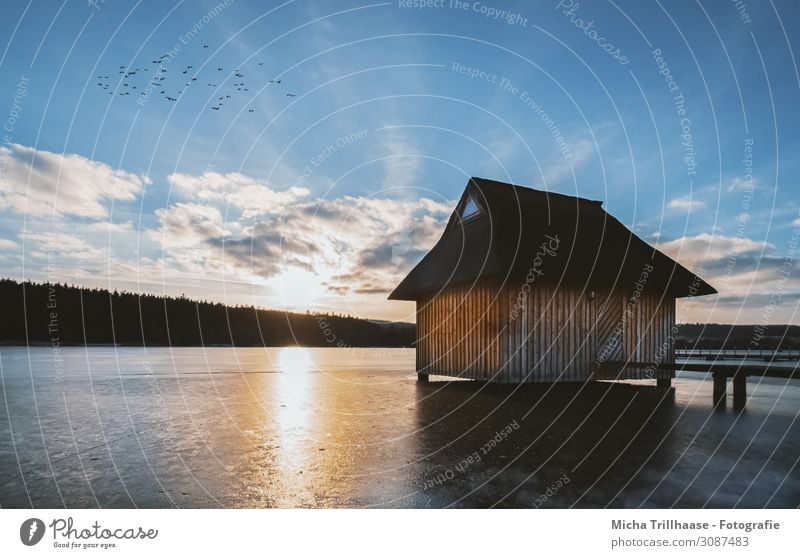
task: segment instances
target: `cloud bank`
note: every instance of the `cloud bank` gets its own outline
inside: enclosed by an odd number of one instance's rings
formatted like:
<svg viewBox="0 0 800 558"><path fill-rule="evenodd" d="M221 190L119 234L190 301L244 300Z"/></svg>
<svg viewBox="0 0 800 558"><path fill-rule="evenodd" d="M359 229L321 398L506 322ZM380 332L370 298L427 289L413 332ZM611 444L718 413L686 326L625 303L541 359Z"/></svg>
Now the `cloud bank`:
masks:
<svg viewBox="0 0 800 558"><path fill-rule="evenodd" d="M106 164L73 154L60 154L15 144L0 148L0 210L7 209L33 216L58 215L68 215L101 218L108 216L108 202L113 200L134 201L150 181L146 176L115 169Z"/></svg>

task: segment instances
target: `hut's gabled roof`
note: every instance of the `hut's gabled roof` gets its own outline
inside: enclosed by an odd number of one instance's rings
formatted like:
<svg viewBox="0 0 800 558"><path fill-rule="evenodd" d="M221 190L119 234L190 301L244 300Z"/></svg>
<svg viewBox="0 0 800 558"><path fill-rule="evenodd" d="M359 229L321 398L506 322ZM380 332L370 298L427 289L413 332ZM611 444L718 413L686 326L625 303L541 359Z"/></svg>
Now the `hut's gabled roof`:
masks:
<svg viewBox="0 0 800 558"><path fill-rule="evenodd" d="M717 293L715 289L691 272L638 237L602 208L602 202L532 189L491 180L472 177L469 182L439 241L388 297L399 300L416 300L426 293L438 292L451 284L472 283L482 278L493 277L501 281L523 281L535 265L534 282L546 281L553 284L585 286L589 288L617 288L633 291L637 281L644 283L645 292L665 293L673 297L696 296ZM549 251L543 251L542 243L547 243Z"/></svg>

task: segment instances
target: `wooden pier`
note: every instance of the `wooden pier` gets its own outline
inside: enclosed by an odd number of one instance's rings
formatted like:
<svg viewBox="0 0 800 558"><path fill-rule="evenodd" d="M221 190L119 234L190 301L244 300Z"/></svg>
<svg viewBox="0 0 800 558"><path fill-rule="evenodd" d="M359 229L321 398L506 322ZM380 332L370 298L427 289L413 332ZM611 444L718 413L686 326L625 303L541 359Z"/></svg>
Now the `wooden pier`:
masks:
<svg viewBox="0 0 800 558"><path fill-rule="evenodd" d="M713 402L715 407L722 408L726 407L728 378L732 378L733 390L733 406L737 409L744 408L746 401L746 382L747 376L755 376L791 379L800 379L800 368L796 367L791 368L765 365L747 365L691 363L676 363L675 371L694 371L711 373L713 378Z"/></svg>
<svg viewBox="0 0 800 558"><path fill-rule="evenodd" d="M675 349L675 357L678 359L704 359L709 361L730 360L762 360L766 362L785 361L793 361L800 360L800 348L777 351L767 349Z"/></svg>
<svg viewBox="0 0 800 558"><path fill-rule="evenodd" d="M739 410L744 409L746 402L746 381L748 376L756 376L789 379L800 379L800 366L793 367L768 365L742 365L730 364L677 362L673 365L664 365L654 366L648 363L619 361L606 363L602 366L608 370L640 369L645 368L662 370L687 371L711 373L713 380L713 403L716 409L724 409L727 403L727 393L728 379L732 379L733 389L733 408ZM658 387L669 387L669 381L658 379Z"/></svg>

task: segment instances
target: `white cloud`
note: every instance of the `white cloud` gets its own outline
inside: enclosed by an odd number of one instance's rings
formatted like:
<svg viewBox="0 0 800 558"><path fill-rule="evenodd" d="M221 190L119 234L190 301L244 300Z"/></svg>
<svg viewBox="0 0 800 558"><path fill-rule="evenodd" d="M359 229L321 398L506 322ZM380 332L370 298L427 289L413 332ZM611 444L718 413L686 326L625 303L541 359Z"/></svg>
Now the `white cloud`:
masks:
<svg viewBox="0 0 800 558"><path fill-rule="evenodd" d="M20 247L17 243L9 239L4 239L0 238L0 250L16 250Z"/></svg>
<svg viewBox="0 0 800 558"><path fill-rule="evenodd" d="M701 265L705 262L727 258L734 254L771 254L776 250L774 246L766 242L742 237L715 235L705 233L697 235L681 237L662 244L658 247L668 255L690 268Z"/></svg>
<svg viewBox="0 0 800 558"><path fill-rule="evenodd" d="M668 208L678 209L684 211L689 212L706 207L706 205L703 201L693 200L687 196L685 197L678 198L671 200L668 204Z"/></svg>
<svg viewBox="0 0 800 558"><path fill-rule="evenodd" d="M108 221L100 221L85 225L87 229L94 232L99 232L107 234L118 233L130 233L134 231L132 222L128 221L128 222L115 223Z"/></svg>
<svg viewBox="0 0 800 558"><path fill-rule="evenodd" d="M686 320L693 321L713 321L735 323L750 323L759 320L767 302L779 291L778 306L770 319L775 323L786 320L800 296L800 275L797 263L780 255L773 244L761 240L719 235L701 234L676 239L660 245L660 249L696 273L719 291L719 296L682 300L680 306ZM790 272L787 278L785 271Z"/></svg>
<svg viewBox="0 0 800 558"><path fill-rule="evenodd" d="M7 147L0 147L3 171L0 177L0 209L9 209L30 215L78 215L91 218L102 218L108 215L107 205L111 200L132 201L140 194L145 185L150 183L148 177L120 170L116 170L104 163L92 160L76 154L61 154L38 150L17 144L11 144Z"/></svg>
<svg viewBox="0 0 800 558"><path fill-rule="evenodd" d="M42 265L51 276L47 279L57 280L66 268L71 267L89 272L95 272L106 265L109 257L108 247L93 245L89 236L62 231L29 230L22 232L21 236L24 242L26 259L41 259L47 261ZM34 270L36 265L30 265Z"/></svg>
<svg viewBox="0 0 800 558"><path fill-rule="evenodd" d="M194 203L179 203L172 205L169 209L159 208L155 212L162 226L152 233L162 235L172 240L180 242L187 240L210 238L227 235L227 231L222 227L223 219L221 214L215 207Z"/></svg>
<svg viewBox="0 0 800 558"><path fill-rule="evenodd" d="M280 212L283 207L308 197L311 192L306 188L294 186L284 191L274 190L257 179L235 172L230 173L206 172L198 176L179 173L174 173L167 177L178 195L200 202L209 202L229 204L240 209L246 219L258 215Z"/></svg>
<svg viewBox="0 0 800 558"><path fill-rule="evenodd" d="M749 191L754 190L758 185L754 179L748 180L743 179L738 177L731 180L727 188L728 192L743 191Z"/></svg>

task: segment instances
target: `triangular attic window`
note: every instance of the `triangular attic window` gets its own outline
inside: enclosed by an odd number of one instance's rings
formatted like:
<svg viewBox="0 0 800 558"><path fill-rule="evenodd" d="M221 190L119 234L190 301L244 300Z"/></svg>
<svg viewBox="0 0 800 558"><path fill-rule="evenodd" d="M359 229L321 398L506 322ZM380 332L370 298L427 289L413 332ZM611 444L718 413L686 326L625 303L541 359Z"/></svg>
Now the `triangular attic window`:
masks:
<svg viewBox="0 0 800 558"><path fill-rule="evenodd" d="M466 202L461 213L462 219L467 219L476 215L481 211L478 206L473 199L469 197Z"/></svg>

